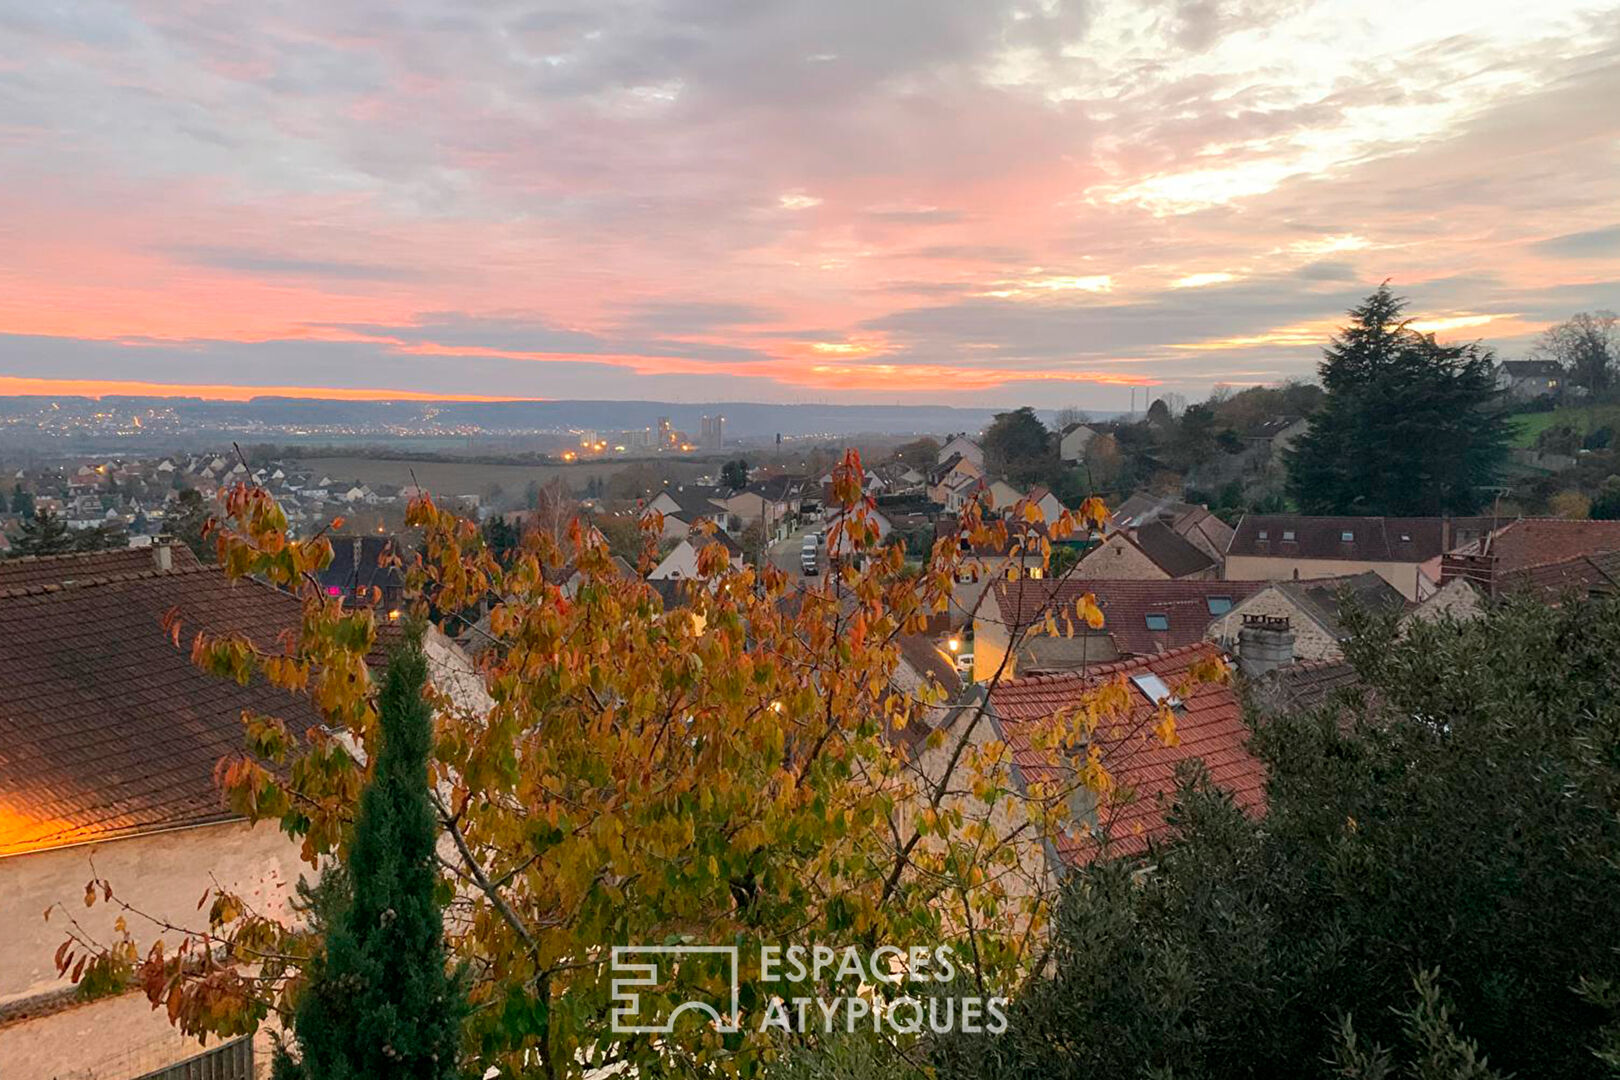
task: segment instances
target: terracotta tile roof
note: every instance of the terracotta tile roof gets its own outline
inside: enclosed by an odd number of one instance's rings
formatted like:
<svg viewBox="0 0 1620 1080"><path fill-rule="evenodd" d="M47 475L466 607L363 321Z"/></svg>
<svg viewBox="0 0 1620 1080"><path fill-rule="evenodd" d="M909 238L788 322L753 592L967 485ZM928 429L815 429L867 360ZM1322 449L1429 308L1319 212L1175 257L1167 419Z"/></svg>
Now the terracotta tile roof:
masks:
<svg viewBox="0 0 1620 1080"><path fill-rule="evenodd" d="M1579 555L1573 558L1509 571L1500 580L1499 587L1506 592L1529 591L1542 592L1555 600L1566 593L1573 592L1582 596L1609 596L1620 594L1620 550Z"/></svg>
<svg viewBox="0 0 1620 1080"><path fill-rule="evenodd" d="M1015 626L1028 626L1043 618L1048 609L1073 615L1075 601L1088 592L1093 594L1105 617L1104 632L1111 636L1120 654L1144 655L1179 648L1201 640L1212 621L1230 609L1222 600L1234 606L1267 586L1265 582L1223 581L1090 579L1069 578L1058 580L1025 579L996 582L994 595L1002 622ZM1149 615L1164 617L1150 622ZM1067 629L1060 619L1060 629Z"/></svg>
<svg viewBox="0 0 1620 1080"><path fill-rule="evenodd" d="M53 584L156 571L158 554L152 546L91 553L78 553L47 556L25 556L0 560L0 590L37 585ZM181 570L197 566L198 562L191 549L182 544L171 544L168 549L172 569Z"/></svg>
<svg viewBox="0 0 1620 1080"><path fill-rule="evenodd" d="M1333 559L1375 562L1423 563L1440 556L1447 548L1447 521L1441 517L1415 518L1355 517L1249 514L1241 518L1227 550L1227 556L1244 556Z"/></svg>
<svg viewBox="0 0 1620 1080"><path fill-rule="evenodd" d="M300 623L299 600L254 581L229 582L217 568L192 565L177 571L103 575L65 585L55 583L0 590L0 774L0 855L230 819L212 779L219 758L243 749L242 710L247 709L280 717L299 735L318 721L310 702L256 680L247 687L203 673L190 662L189 643L196 631L245 633L263 647L275 647L277 635ZM160 624L169 610L179 609L182 647L177 648Z"/></svg>
<svg viewBox="0 0 1620 1080"><path fill-rule="evenodd" d="M1523 518L1508 523L1494 533L1460 550L1461 554L1488 554L1494 557L1497 575L1596 553L1620 550L1620 521L1555 519L1551 518Z"/></svg>
<svg viewBox="0 0 1620 1080"><path fill-rule="evenodd" d="M1246 748L1249 732L1233 685L1203 683L1193 689L1175 710L1179 745L1167 748L1152 732L1156 713L1145 693L1130 682L1132 676L1155 674L1174 690L1187 680L1192 665L1221 655L1214 644L1202 643L1160 655L1098 667L1084 675L1068 673L1007 681L989 691L992 715L1026 783L1065 784L1065 776L1046 751L1036 750L1030 741L1038 723L1060 710L1074 706L1088 689L1122 679L1136 703L1125 720L1099 733L1104 762L1120 787L1117 796L1098 808L1098 824L1109 836L1108 855L1135 855L1167 831L1165 813L1176 790L1176 768L1183 762L1202 759L1215 785L1229 792L1240 807L1251 812L1264 808L1264 767ZM1067 865L1079 864L1100 853L1092 839L1068 834L1056 843L1058 857Z"/></svg>

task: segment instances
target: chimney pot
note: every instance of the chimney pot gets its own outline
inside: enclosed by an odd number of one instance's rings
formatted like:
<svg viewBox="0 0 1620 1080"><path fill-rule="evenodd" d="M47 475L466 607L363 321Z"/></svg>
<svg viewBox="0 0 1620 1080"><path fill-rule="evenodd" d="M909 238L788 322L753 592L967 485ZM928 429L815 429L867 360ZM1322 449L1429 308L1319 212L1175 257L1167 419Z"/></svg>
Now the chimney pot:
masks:
<svg viewBox="0 0 1620 1080"><path fill-rule="evenodd" d="M1289 618L1285 616L1245 615L1238 642L1239 669L1246 677L1254 679L1293 662L1295 638Z"/></svg>

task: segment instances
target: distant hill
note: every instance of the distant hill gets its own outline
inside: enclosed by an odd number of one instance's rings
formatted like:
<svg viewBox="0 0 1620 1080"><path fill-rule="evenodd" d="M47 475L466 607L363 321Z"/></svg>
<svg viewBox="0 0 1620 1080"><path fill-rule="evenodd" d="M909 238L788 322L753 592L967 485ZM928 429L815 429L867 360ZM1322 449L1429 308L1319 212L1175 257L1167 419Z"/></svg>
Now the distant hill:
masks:
<svg viewBox="0 0 1620 1080"><path fill-rule="evenodd" d="M862 433L933 434L981 430L999 410L925 405L776 404L737 402L697 404L644 401L571 400L494 402L352 401L259 397L246 402L209 401L200 399L109 396L99 400L99 407L135 411L167 407L200 428L225 430L286 425L407 426L430 419L442 425L467 425L492 430L561 430L580 428L610 432L651 427L666 416L674 427L697 437L702 416L723 415L727 439L757 439L775 436L850 435ZM40 409L41 398L0 398L0 415L33 414ZM63 397L52 399L62 406L92 408L96 401ZM1056 413L1046 412L1043 418L1052 423Z"/></svg>

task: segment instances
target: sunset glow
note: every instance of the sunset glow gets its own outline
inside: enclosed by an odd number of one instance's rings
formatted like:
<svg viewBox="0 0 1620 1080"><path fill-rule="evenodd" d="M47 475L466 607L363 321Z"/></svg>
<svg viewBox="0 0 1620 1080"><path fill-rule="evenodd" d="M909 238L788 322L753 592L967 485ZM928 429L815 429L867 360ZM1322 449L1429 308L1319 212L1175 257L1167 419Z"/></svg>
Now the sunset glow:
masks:
<svg viewBox="0 0 1620 1080"><path fill-rule="evenodd" d="M1522 356L1535 332L1579 310L1620 307L1620 115L1615 21L1603 6L1560 0L1527 13L1507 3L1238 6L952 0L928 7L800 2L714 13L661 0L485 10L430 0L299 5L270 19L250 6L184 13L148 0L119 0L84 12L31 4L0 24L0 157L8 180L0 194L0 394L123 394L423 399L588 398L882 402L895 396L950 404L1127 407L1127 386L1158 385L1197 397L1216 383L1309 377L1343 311L1384 279L1409 298L1418 328Z"/></svg>

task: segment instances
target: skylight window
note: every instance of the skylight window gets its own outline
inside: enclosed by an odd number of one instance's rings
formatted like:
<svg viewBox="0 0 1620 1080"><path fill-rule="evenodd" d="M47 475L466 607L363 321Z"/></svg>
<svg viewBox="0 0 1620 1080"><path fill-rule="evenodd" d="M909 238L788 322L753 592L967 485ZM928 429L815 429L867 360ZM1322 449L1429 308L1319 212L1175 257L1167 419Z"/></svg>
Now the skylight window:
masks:
<svg viewBox="0 0 1620 1080"><path fill-rule="evenodd" d="M1353 542L1355 538L1354 532L1350 530L1343 530L1340 537L1342 542Z"/></svg>
<svg viewBox="0 0 1620 1080"><path fill-rule="evenodd" d="M1145 620L1147 629L1153 631L1167 631L1169 628L1169 616L1165 613L1146 613Z"/></svg>
<svg viewBox="0 0 1620 1080"><path fill-rule="evenodd" d="M1181 706L1181 701L1158 675L1147 672L1130 677L1132 682L1154 705L1164 702L1173 707Z"/></svg>
<svg viewBox="0 0 1620 1080"><path fill-rule="evenodd" d="M1258 530L1257 537L1260 540L1267 540L1269 537L1268 530L1262 529Z"/></svg>
<svg viewBox="0 0 1620 1080"><path fill-rule="evenodd" d="M1209 613L1214 617L1228 613L1233 607L1233 599L1229 596L1209 596L1207 602Z"/></svg>
<svg viewBox="0 0 1620 1080"><path fill-rule="evenodd" d="M1295 530L1290 529L1283 531L1282 538L1284 542L1293 542L1296 538L1296 534Z"/></svg>

